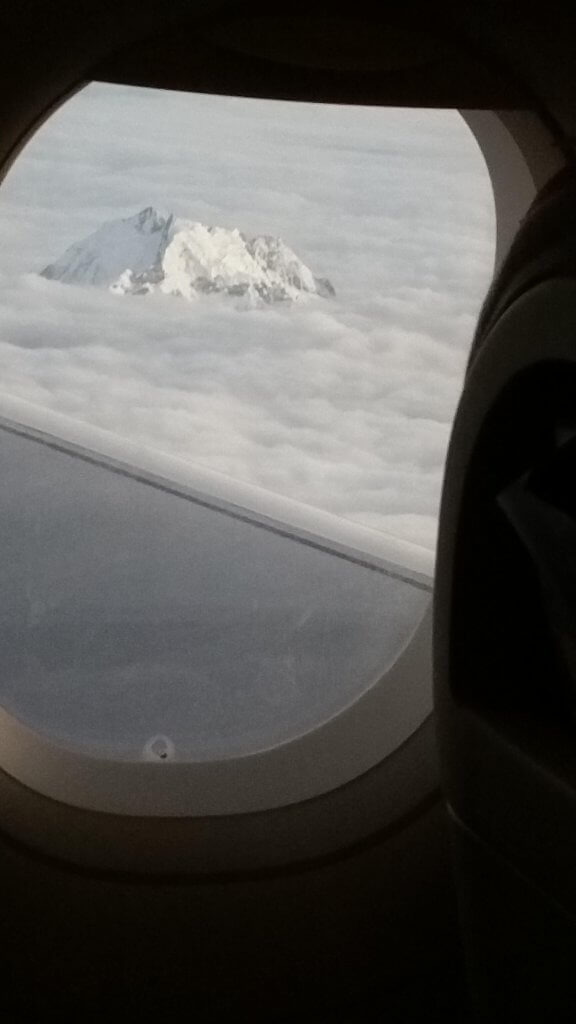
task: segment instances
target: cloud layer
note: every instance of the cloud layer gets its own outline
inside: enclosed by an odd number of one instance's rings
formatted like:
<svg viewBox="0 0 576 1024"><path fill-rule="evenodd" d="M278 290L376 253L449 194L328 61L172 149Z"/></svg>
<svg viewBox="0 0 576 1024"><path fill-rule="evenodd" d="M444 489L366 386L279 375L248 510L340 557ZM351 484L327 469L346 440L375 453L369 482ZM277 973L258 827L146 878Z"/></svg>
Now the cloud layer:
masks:
<svg viewBox="0 0 576 1024"><path fill-rule="evenodd" d="M2 390L234 476L427 546L433 546L443 460L475 318L489 281L494 249L493 205L487 172L477 146L460 116L452 112L355 109L176 94L94 85L75 97L41 129L18 160L0 191L0 282ZM154 294L141 300L39 279L36 272L105 220L129 215L149 204L204 223L281 236L316 275L330 278L337 290L337 300L313 300L305 306L239 312L210 297L191 303Z"/></svg>

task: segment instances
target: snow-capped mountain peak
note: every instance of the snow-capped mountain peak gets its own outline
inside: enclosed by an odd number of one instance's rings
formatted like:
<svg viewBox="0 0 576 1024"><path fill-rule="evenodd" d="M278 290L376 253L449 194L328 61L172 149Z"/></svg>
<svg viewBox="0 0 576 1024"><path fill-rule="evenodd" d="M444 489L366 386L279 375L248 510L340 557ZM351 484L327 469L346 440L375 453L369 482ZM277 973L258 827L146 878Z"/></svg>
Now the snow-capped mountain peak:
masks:
<svg viewBox="0 0 576 1024"><path fill-rule="evenodd" d="M145 234L150 234L164 229L166 225L166 220L152 207L147 207L131 219L134 223L135 228Z"/></svg>
<svg viewBox="0 0 576 1024"><path fill-rule="evenodd" d="M156 291L191 299L207 293L221 293L242 298L245 304L254 305L301 300L306 295L327 296L334 295L334 289L327 279L316 278L312 272L279 237L263 235L250 239L237 230L205 225L199 222L159 214L153 207L148 207L131 217L106 223L85 239L73 245L57 260L42 271L44 277L66 283L106 287L118 294L145 294Z"/></svg>

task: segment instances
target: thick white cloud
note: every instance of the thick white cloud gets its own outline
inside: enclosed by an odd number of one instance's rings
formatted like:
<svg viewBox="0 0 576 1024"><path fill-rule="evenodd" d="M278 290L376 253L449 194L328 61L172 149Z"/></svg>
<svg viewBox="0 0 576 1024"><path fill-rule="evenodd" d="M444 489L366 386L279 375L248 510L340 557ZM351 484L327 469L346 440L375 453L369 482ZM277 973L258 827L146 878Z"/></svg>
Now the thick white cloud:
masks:
<svg viewBox="0 0 576 1024"><path fill-rule="evenodd" d="M493 254L493 207L487 172L472 136L457 113L339 108L154 92L92 85L55 115L23 152L0 191L0 351L3 390L235 476L429 546L433 544L444 453L475 318L489 280ZM331 278L338 297L301 306L239 312L209 297L192 304L158 295L137 299L47 282L34 273L107 219L129 215L148 205L207 223L282 236L315 274Z"/></svg>

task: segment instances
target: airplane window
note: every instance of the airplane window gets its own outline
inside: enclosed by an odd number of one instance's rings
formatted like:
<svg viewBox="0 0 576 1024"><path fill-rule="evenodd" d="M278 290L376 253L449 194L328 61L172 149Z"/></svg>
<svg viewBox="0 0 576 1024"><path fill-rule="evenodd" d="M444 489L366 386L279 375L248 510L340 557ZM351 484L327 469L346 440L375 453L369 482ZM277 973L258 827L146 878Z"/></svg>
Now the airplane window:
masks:
<svg viewBox="0 0 576 1024"><path fill-rule="evenodd" d="M438 499L448 436L476 316L491 273L494 250L493 199L484 160L464 120L454 111L353 108L164 92L94 83L73 97L41 127L17 159L0 190L0 341L1 605L0 702L16 719L62 742L132 760L211 760L269 750L333 720L385 677L411 643L429 602ZM429 665L408 696L399 676L385 716L393 750L426 715Z"/></svg>
<svg viewBox="0 0 576 1024"><path fill-rule="evenodd" d="M433 550L445 450L475 319L491 274L494 251L493 200L487 169L473 136L458 112L340 107L189 94L92 84L66 103L34 136L10 171L0 191L0 272L2 391L205 467Z"/></svg>

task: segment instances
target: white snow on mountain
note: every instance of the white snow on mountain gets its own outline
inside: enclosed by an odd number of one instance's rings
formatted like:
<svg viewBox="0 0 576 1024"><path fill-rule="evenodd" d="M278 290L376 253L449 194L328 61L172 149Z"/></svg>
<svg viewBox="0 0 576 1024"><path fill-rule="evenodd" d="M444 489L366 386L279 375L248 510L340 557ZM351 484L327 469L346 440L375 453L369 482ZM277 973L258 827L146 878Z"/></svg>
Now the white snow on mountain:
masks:
<svg viewBox="0 0 576 1024"><path fill-rule="evenodd" d="M104 287L117 294L143 295L154 292L194 299L203 294L218 293L239 298L243 306L254 307L265 304L300 301L307 296L334 296L334 289L328 280L315 277L311 271L281 239L268 235L262 235L249 239L238 230L207 226L198 222L168 216L164 217L150 206L133 216L107 223L85 239L73 245L57 260L42 271L44 277L66 283Z"/></svg>
<svg viewBox="0 0 576 1024"><path fill-rule="evenodd" d="M122 273L129 269L136 274L142 273L154 265L159 252L166 242L166 220L149 208L126 220L116 220L105 224L85 239L73 245L55 262L46 267L42 272L44 277L72 284L86 284L109 288Z"/></svg>

